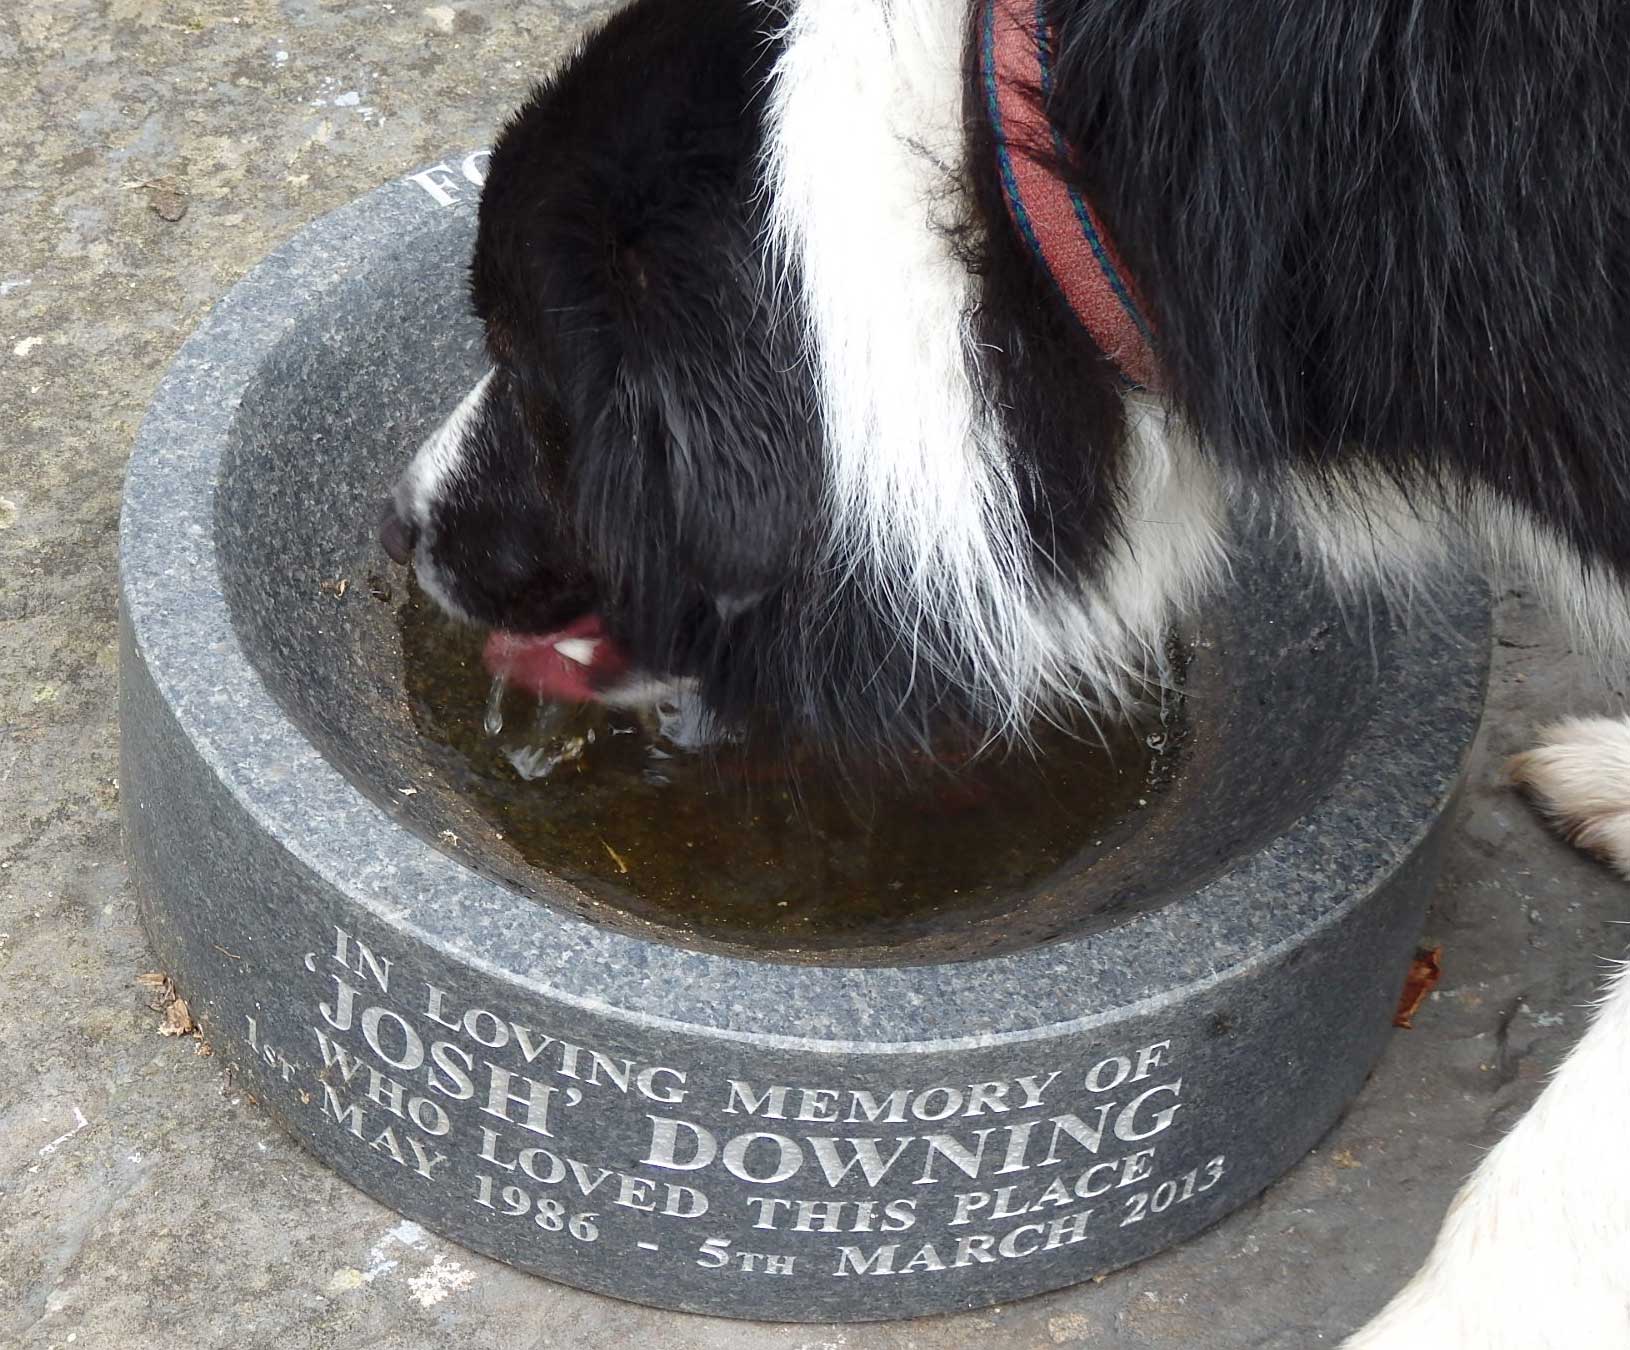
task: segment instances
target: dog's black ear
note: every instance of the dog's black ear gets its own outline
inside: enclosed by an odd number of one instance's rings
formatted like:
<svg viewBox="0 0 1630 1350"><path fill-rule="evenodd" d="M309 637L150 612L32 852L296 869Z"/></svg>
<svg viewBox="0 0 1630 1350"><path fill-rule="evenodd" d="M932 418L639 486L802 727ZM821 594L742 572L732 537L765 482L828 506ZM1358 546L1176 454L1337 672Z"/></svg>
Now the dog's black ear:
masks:
<svg viewBox="0 0 1630 1350"><path fill-rule="evenodd" d="M768 276L763 173L765 97L784 19L778 5L726 0L632 0L529 100L495 145L483 198L472 287L495 358L534 373L560 403L571 446L578 531L619 593L651 605L706 597L725 614L785 583L817 498L813 396L783 289Z"/></svg>
<svg viewBox="0 0 1630 1350"><path fill-rule="evenodd" d="M739 257L710 267L696 258L672 268L632 251L620 260L628 329L620 383L648 481L665 499L675 560L726 617L786 583L796 566L801 542L808 537L817 497L816 419L813 390L788 324Z"/></svg>
<svg viewBox="0 0 1630 1350"><path fill-rule="evenodd" d="M657 446L672 506L678 556L700 585L721 606L739 605L784 583L792 568L800 536L808 529L813 493L809 418L800 393L758 366L762 358L740 353L719 361L680 360L650 373L651 406L656 424Z"/></svg>

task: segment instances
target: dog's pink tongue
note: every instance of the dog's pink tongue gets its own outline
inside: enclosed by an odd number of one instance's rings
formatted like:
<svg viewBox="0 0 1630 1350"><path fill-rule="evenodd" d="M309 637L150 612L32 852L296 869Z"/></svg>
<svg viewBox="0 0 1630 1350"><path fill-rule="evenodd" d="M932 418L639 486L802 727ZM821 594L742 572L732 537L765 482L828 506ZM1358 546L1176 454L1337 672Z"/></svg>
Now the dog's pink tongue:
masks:
<svg viewBox="0 0 1630 1350"><path fill-rule="evenodd" d="M484 659L489 672L542 698L568 702L592 702L606 686L628 670L629 663L626 654L607 633L599 616L590 614L548 634L531 635L494 631L486 643Z"/></svg>

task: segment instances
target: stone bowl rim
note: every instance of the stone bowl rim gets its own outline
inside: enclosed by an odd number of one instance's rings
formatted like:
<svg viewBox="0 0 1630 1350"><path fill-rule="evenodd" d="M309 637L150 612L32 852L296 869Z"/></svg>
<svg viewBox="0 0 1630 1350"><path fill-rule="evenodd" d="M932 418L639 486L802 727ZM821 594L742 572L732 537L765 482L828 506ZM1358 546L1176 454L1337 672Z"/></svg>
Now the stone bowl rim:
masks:
<svg viewBox="0 0 1630 1350"><path fill-rule="evenodd" d="M594 1014L677 1032L794 1051L851 1054L962 1050L1069 1034L1183 1002L1203 988L1269 966L1362 903L1415 853L1455 791L1480 708L1488 623L1486 602L1447 606L1476 642L1443 624L1417 623L1398 633L1379 673L1374 716L1355 738L1323 799L1220 876L1106 929L990 957L913 966L804 965L686 948L604 929L480 876L401 823L350 784L282 710L241 645L216 568L215 494L239 399L252 386L264 357L321 324L327 301L379 260L410 251L423 232L468 224L469 204L439 205L408 175L313 220L240 279L184 343L156 391L132 449L120 525L120 590L137 648L171 717L250 822L375 925L437 948L474 971ZM1138 952L1169 951L1196 932L1215 960L1172 983L1144 979ZM1468 725L1450 751L1397 736L1399 711L1429 725ZM1109 1001L1092 999L1093 980L1114 971L1122 978ZM1452 644L1452 676L1419 657Z"/></svg>

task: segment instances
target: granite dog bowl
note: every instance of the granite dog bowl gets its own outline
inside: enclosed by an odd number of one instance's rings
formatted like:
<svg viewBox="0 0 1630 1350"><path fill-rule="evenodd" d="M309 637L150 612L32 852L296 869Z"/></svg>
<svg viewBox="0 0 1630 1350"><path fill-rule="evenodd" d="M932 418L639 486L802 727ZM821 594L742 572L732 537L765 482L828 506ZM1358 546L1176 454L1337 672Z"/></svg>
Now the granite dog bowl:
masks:
<svg viewBox="0 0 1630 1350"><path fill-rule="evenodd" d="M1436 867L1437 843L1481 703L1487 616L1477 595L1410 629L1348 621L1285 545L1246 547L1234 587L1191 632L1191 739L1182 776L1114 855L1060 870L1010 925L989 924L961 943L752 954L603 912L567 883L522 867L428 768L401 694L401 654L376 585L375 506L420 436L476 377L481 356L462 288L482 160L477 154L396 182L313 224L236 286L186 345L156 395L131 460L121 533L123 800L133 878L152 945L217 1054L272 1117L342 1176L398 1211L482 1252L566 1283L664 1307L772 1319L891 1318L989 1304L1075 1283L1193 1235L1254 1195L1304 1154L1355 1094L1384 1042Z"/></svg>

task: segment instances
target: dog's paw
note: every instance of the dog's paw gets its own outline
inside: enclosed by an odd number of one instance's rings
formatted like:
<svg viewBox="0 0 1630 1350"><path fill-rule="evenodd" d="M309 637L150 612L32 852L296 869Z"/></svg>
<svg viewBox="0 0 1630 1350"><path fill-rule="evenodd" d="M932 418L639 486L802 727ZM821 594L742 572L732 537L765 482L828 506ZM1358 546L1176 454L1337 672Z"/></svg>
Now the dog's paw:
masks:
<svg viewBox="0 0 1630 1350"><path fill-rule="evenodd" d="M1630 718L1570 718L1543 730L1539 747L1513 757L1506 766L1507 779L1526 793L1538 809L1568 841L1604 860L1625 876L1630 877Z"/></svg>

